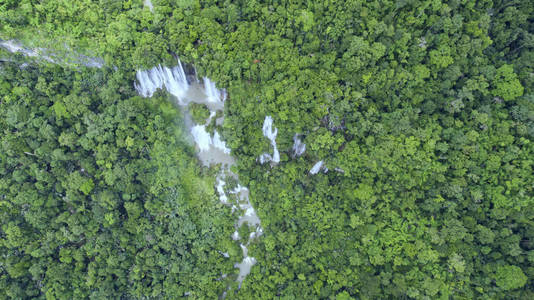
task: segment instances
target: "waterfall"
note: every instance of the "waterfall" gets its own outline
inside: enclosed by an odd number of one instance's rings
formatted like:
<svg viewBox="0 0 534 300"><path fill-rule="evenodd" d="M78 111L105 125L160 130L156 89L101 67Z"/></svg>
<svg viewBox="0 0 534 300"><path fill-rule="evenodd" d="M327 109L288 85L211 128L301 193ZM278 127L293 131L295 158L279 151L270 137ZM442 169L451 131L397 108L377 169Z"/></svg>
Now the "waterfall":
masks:
<svg viewBox="0 0 534 300"><path fill-rule="evenodd" d="M212 144L212 140L209 134L206 130L205 125L196 125L191 129L191 133L199 149L199 151L209 151L210 149L210 145Z"/></svg>
<svg viewBox="0 0 534 300"><path fill-rule="evenodd" d="M319 161L315 164L314 165L310 171L310 174L314 175L318 173L321 169L323 167L323 163L325 163L321 160L322 161Z"/></svg>
<svg viewBox="0 0 534 300"><path fill-rule="evenodd" d="M136 90L144 97L151 97L157 89L164 88L170 93L182 101L189 87L183 67L180 60L178 60L178 65L172 68L173 69L159 65L149 70L138 70L136 76L139 83L134 83Z"/></svg>
<svg viewBox="0 0 534 300"><path fill-rule="evenodd" d="M221 173L217 176L214 188L218 195L221 203L232 206L232 212L239 209L243 213L235 223L236 230L231 238L235 240L241 239L237 230L241 226L255 226L256 230L250 234L247 244L240 243L243 253L243 260L234 266L239 269L238 281L240 286L245 277L249 274L252 266L256 263L256 259L248 255L248 246L251 239L259 237L263 232L260 225L260 220L249 200L249 190L238 183L236 188L225 192L226 178L238 179L237 175L231 171L231 166L235 164L235 160L230 154L230 150L217 131L211 134L205 130L219 111L224 111L224 102L227 97L226 90L217 90L215 82L204 76L202 86L198 81L198 77L191 81L191 85L188 84L182 64L178 59L178 65L172 68L164 67L160 65L148 70L139 70L136 75L137 81L134 85L139 94L144 97L151 97L156 90L165 88L168 92L177 98L179 106L186 107L191 102L206 105L210 111L210 115L203 124L194 124L186 109L184 114L186 126L190 129L192 138L198 149L199 160L206 166L221 165ZM264 135L269 138L274 149L274 153L272 157L268 154L270 161L278 162L280 158L275 140L277 133L277 129L272 130L272 117L267 117L264 126ZM223 256L227 258L227 254L221 252ZM216 120L216 125L219 120L221 117ZM224 298L226 292L221 296Z"/></svg>
<svg viewBox="0 0 534 300"><path fill-rule="evenodd" d="M216 88L216 84L208 78L207 77L203 77L203 81L206 95L209 102L213 102L224 101L221 96L221 92Z"/></svg>
<svg viewBox="0 0 534 300"><path fill-rule="evenodd" d="M191 131L194 141L197 145L200 151L202 152L206 151L210 151L210 147L214 147L216 149L221 150L225 154L230 154L231 150L226 146L225 142L221 140L219 133L215 131L213 138L206 130L206 125L197 125L192 127Z"/></svg>
<svg viewBox="0 0 534 300"><path fill-rule="evenodd" d="M300 156L305 152L306 148L306 144L301 141L298 134L295 134L293 138L294 144L292 148L293 152L294 152L295 156Z"/></svg>
<svg viewBox="0 0 534 300"><path fill-rule="evenodd" d="M279 163L280 161L280 157L276 142L275 140L277 135L277 128L273 128L273 121L271 116L266 116L264 122L262 129L263 133L263 135L269 139L273 148L273 155L271 156L270 154L266 153L262 154L259 159L261 164L262 164L268 161L271 161L275 163Z"/></svg>
<svg viewBox="0 0 534 300"><path fill-rule="evenodd" d="M246 256L245 256L244 260L240 263L237 264L233 267L239 268L240 270L237 280L241 283L244 279L250 272L251 267L256 263L256 259L254 257ZM248 249L241 244L244 253L246 253Z"/></svg>
<svg viewBox="0 0 534 300"><path fill-rule="evenodd" d="M222 203L228 203L228 198L224 191L224 185L226 184L225 181L220 178L220 177L221 176L217 177L217 183L216 190L219 195L220 195L219 198Z"/></svg>
<svg viewBox="0 0 534 300"><path fill-rule="evenodd" d="M227 147L225 142L221 140L219 133L216 130L212 139L212 143L214 147L221 150L226 154L230 154L230 152L231 150Z"/></svg>

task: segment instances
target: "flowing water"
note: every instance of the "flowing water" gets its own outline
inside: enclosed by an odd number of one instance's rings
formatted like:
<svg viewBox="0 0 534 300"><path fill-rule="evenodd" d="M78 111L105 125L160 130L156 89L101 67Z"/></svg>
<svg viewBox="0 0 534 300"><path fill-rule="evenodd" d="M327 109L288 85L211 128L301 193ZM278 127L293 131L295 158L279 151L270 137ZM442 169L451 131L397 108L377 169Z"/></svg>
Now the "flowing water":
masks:
<svg viewBox="0 0 534 300"><path fill-rule="evenodd" d="M100 68L104 65L104 61L100 58L89 57L75 52L69 49L65 49L67 54L57 55L50 51L44 48L26 48L21 44L13 40L0 40L0 46L10 52L15 53L21 53L26 56L45 60L52 63L59 64L62 62L68 62L74 64L83 65L87 67ZM58 56L60 58L58 61Z"/></svg>
<svg viewBox="0 0 534 300"><path fill-rule="evenodd" d="M8 51L13 53L17 53L17 52L21 53L26 56L31 57L39 57L45 60L54 63L56 62L49 56L42 54L44 53L44 49L40 48L34 49L29 49L25 48L20 44L12 40L1 40L0 43L0 47L2 47Z"/></svg>
<svg viewBox="0 0 534 300"><path fill-rule="evenodd" d="M143 3L146 8L147 6L152 13L153 11L153 5L151 1L152 0L144 0L145 1Z"/></svg>
<svg viewBox="0 0 534 300"><path fill-rule="evenodd" d="M188 80L182 65L178 59L178 66L171 68L158 66L148 70L138 70L137 75L137 81L134 85L139 94L145 97L151 97L157 89L164 89L174 96L179 106L183 107L185 124L197 149L198 159L206 166L222 165L221 171L217 178L214 188L218 194L221 202L232 207L232 211L239 210L243 213L236 222L236 230L230 238L237 240L241 239L237 231L243 225L255 227L255 231L250 234L249 241L261 235L262 231L259 218L249 200L249 190L239 184L238 176L229 169L235 164L235 160L231 155L231 151L216 130L211 133L207 131L207 125L211 123L218 111L224 112L224 104L227 96L225 90L217 89L216 84L208 78L204 77L201 82L196 76L196 72L188 77L193 80ZM239 285L250 272L251 267L256 263L255 258L248 256L247 244L240 243L244 259L234 266L240 270L237 279ZM190 102L206 105L210 112L208 119L202 124L195 124L190 115L187 108ZM268 157L270 161L279 162L279 156L275 141L277 130L272 128L272 119L267 117L263 129L265 135L270 139L274 149L273 155ZM229 181L237 182L237 186L232 189L225 188ZM216 124L221 125L224 117L216 118ZM227 258L227 253L220 253Z"/></svg>
<svg viewBox="0 0 534 300"><path fill-rule="evenodd" d="M293 138L294 144L292 148L293 151L295 156L300 156L305 152L306 148L306 144L301 141L299 135L297 134L295 134Z"/></svg>
<svg viewBox="0 0 534 300"><path fill-rule="evenodd" d="M266 153L262 154L259 158L259 163L263 164L270 161L276 164L280 162L280 157L276 142L276 137L278 132L277 128L273 128L273 121L271 116L266 116L264 122L262 129L264 136L269 139L273 148L273 155Z"/></svg>
<svg viewBox="0 0 534 300"><path fill-rule="evenodd" d="M321 160L314 164L314 165L310 171L308 172L313 175L314 175L318 173L323 167L323 163L325 163Z"/></svg>
<svg viewBox="0 0 534 300"><path fill-rule="evenodd" d="M177 66L170 68L162 66L157 66L149 70L138 70L136 74L137 80L134 84L135 89L142 97L150 97L159 89L166 89L184 110L184 122L197 148L198 157L202 164L208 167L221 164L221 173L217 176L215 189L221 202L232 207L232 211L239 210L243 213L236 222L236 230L230 238L240 240L237 229L244 225L254 227L255 231L251 232L247 244L240 243L243 253L243 260L234 266L240 270L237 279L240 287L242 282L250 272L252 266L256 263L256 259L248 255L248 244L253 239L261 235L262 231L260 220L249 200L249 189L239 184L238 176L230 170L235 163L235 159L231 156L231 152L217 131L211 133L206 130L208 125L217 114L217 111L224 112L224 103L227 97L226 91L217 89L216 84L206 77L199 81L195 71L190 77L194 77L190 82L179 59ZM29 57L34 57L59 64L64 63L45 49L40 48L32 49L26 48L17 42L0 40L0 46L13 53L19 52ZM277 133L277 128L272 129L273 122L271 117L267 115L263 127L263 133L271 142L273 149L273 155L265 154L265 161L279 162L280 158L275 140ZM190 102L206 105L211 113L204 124L195 124L190 115L187 107ZM99 58L92 58L72 52L69 56L70 60L77 64L99 68L103 67L103 60ZM225 189L228 180L237 182L237 186L231 190ZM217 126L223 125L224 115L214 120ZM151 1L147 0L143 3L151 10L153 9ZM228 253L220 253L227 258Z"/></svg>

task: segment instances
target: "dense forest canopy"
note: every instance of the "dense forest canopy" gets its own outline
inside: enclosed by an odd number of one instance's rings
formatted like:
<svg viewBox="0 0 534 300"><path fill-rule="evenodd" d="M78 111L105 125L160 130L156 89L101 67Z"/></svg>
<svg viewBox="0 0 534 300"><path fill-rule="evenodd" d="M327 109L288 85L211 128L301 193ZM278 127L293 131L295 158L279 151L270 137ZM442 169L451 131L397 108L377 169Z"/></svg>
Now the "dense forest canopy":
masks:
<svg viewBox="0 0 534 300"><path fill-rule="evenodd" d="M147 101L137 96L122 72L86 69L82 71L66 70L56 66L26 67L22 69L15 63L4 63L1 68L3 101L0 105L0 125L3 130L0 159L0 184L2 225L0 251L2 258L1 296L17 299L40 296L52 299L111 298L122 296L137 298L148 296L191 294L200 298L215 298L225 290L226 282L217 279L224 273L233 273L233 265L239 258L239 246L227 238L234 231L232 215L227 207L220 204L213 190L214 175L201 170L195 162L193 149L189 146L180 127L180 116L166 98L159 96ZM232 259L223 257L222 251L234 254Z"/></svg>
<svg viewBox="0 0 534 300"><path fill-rule="evenodd" d="M287 1L184 1L152 0L153 11L141 1L8 1L0 2L0 40L16 40L29 48L42 48L57 64L0 50L0 174L0 297L65 299L80 298L216 298L228 289L228 299L533 299L534 291L534 2L517 0ZM149 99L138 98L133 87L136 69L176 64L175 55L228 91L222 135L237 161L235 170L250 189L250 199L260 216L264 235L250 243L250 252L258 261L239 289L234 282L240 248L231 238L234 221L229 208L219 203L213 189L216 170L199 165L181 124L181 114L162 91ZM260 164L258 157L271 151L271 142L261 133L265 117L272 115L280 157L279 164ZM104 68L87 69L75 59L80 56L103 58ZM307 146L303 155L296 155L292 148L297 137ZM205 119L206 111L193 105L194 118ZM321 160L324 164L317 174L309 172ZM230 259L219 254L228 251Z"/></svg>

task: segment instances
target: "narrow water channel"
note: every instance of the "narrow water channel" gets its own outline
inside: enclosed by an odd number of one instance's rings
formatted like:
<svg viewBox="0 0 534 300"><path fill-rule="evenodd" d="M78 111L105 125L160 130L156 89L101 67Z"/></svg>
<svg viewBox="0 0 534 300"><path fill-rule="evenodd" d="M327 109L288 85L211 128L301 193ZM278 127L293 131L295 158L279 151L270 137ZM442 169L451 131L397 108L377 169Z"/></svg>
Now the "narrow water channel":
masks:
<svg viewBox="0 0 534 300"><path fill-rule="evenodd" d="M252 231L245 244L241 243L244 259L234 266L240 270L237 279L239 286L250 272L251 268L256 262L255 258L248 255L248 243L253 239L261 235L262 231L259 218L249 200L249 190L240 184L238 176L230 170L236 161L231 154L231 150L227 146L217 131L209 132L207 128L215 117L217 125L222 124L226 94L225 90L217 89L215 83L208 78L197 79L196 74L186 74L180 60L176 66L171 68L158 66L148 70L139 70L136 75L137 79L135 87L139 94L144 97L150 97L158 89L165 89L170 93L184 112L185 125L197 149L198 158L204 166L210 167L221 164L221 170L216 179L215 189L221 202L232 207L232 211L239 210L243 213L236 222L235 226L236 230L230 238L237 240L242 240L237 230L242 226L251 226ZM195 123L188 109L190 103L204 104L209 110L210 116L200 124ZM234 183L235 187L230 189L227 188L229 182Z"/></svg>

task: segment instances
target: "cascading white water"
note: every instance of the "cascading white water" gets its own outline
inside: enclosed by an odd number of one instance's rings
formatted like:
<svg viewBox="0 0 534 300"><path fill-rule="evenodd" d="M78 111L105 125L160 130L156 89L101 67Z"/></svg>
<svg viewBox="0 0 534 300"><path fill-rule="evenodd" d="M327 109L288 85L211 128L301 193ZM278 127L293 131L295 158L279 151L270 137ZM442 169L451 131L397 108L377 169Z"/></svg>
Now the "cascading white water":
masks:
<svg viewBox="0 0 534 300"><path fill-rule="evenodd" d="M206 131L206 126L210 123L212 119L216 114L213 110L210 115L206 121L205 125L196 125L191 128L191 133L194 140L198 147L200 152L208 152L212 149L216 149L222 151L223 154L229 155L231 151L221 139L220 135L216 130L213 135L213 136Z"/></svg>
<svg viewBox="0 0 534 300"><path fill-rule="evenodd" d="M218 177L217 178L217 183L216 190L219 195L219 200L223 203L225 204L228 203L228 196L226 195L224 191L224 187L226 184L224 180L222 178Z"/></svg>
<svg viewBox="0 0 534 300"><path fill-rule="evenodd" d="M275 139L277 135L277 128L272 129L273 121L271 116L266 116L264 122L262 129L264 136L268 138L272 143L276 143L275 140Z"/></svg>
<svg viewBox="0 0 534 300"><path fill-rule="evenodd" d="M225 142L221 140L219 133L215 131L212 137L206 130L206 125L196 125L191 129L191 133L193 137L196 144L201 152L208 151L212 148L211 147L221 150L225 154L230 154L231 150L227 147Z"/></svg>
<svg viewBox="0 0 534 300"><path fill-rule="evenodd" d="M223 151L226 154L230 154L231 150L227 147L225 142L221 140L219 133L216 130L215 132L212 139L212 143L214 147L219 149Z"/></svg>
<svg viewBox="0 0 534 300"><path fill-rule="evenodd" d="M208 78L207 77L203 77L203 81L206 94L209 102L214 102L223 101L222 96L221 98L222 93L216 88L216 84Z"/></svg>
<svg viewBox="0 0 534 300"><path fill-rule="evenodd" d="M240 239L237 229L246 223L250 226L256 226L256 230L250 234L250 239L260 236L263 232L260 225L260 221L248 198L249 190L238 183L237 187L227 192L225 190L226 183L225 179L229 176L238 179L237 175L229 169L235 163L230 150L217 131L211 134L207 131L207 127L216 115L216 111L223 111L226 98L226 91L217 89L215 83L208 78L203 78L203 89L198 80L193 81L189 86L184 70L179 60L178 65L171 69L166 67L158 66L148 70L139 70L136 75L138 82L133 84L142 97L151 97L157 89L164 88L178 99L178 104L185 108L191 102L203 104L209 108L210 114L204 124L194 124L186 109L185 118L194 142L198 149L198 156L204 165L208 166L222 164L221 172L216 179L215 189L219 196L219 200L226 205L232 205L232 211L239 208L243 213L236 222L236 232L231 236L235 241ZM247 244L240 243L243 253L243 260L234 266L240 270L237 279L239 285L250 272L251 267L256 263L255 258L248 256ZM269 135L275 151L272 160L279 160L279 156L274 139L276 135L276 128L273 133L269 126ZM223 119L218 117L216 124Z"/></svg>
<svg viewBox="0 0 534 300"><path fill-rule="evenodd" d="M151 97L157 89L164 88L171 94L178 98L179 101L182 101L189 88L185 73L180 60L178 60L178 65L172 68L173 69L159 65L149 70L138 70L136 76L139 83L134 83L136 90L144 97Z"/></svg>
<svg viewBox="0 0 534 300"><path fill-rule="evenodd" d="M311 168L310 173L310 174L314 175L318 173L320 171L323 166L324 162L321 160L314 164L315 165Z"/></svg>
<svg viewBox="0 0 534 300"><path fill-rule="evenodd" d="M277 128L273 128L273 121L271 116L266 116L264 122L262 129L263 133L263 135L269 139L273 148L273 155L271 156L270 154L266 153L262 154L259 159L260 163L262 164L266 162L271 161L275 163L279 163L280 161L280 157L276 142L275 140L277 135Z"/></svg>
<svg viewBox="0 0 534 300"><path fill-rule="evenodd" d="M252 266L256 264L257 260L253 257L248 256L248 251L247 247L242 244L241 243L241 247L245 257L242 262L235 265L236 268L239 268L240 271L238 276L237 281L241 283L250 272Z"/></svg>
<svg viewBox="0 0 534 300"><path fill-rule="evenodd" d="M206 130L205 125L196 125L191 129L191 133L194 139L194 140L198 147L201 152L205 151L209 151L212 140L209 134Z"/></svg>
<svg viewBox="0 0 534 300"><path fill-rule="evenodd" d="M293 138L294 144L292 148L293 152L294 152L295 156L300 156L305 152L306 148L306 144L301 141L298 134L295 134Z"/></svg>
<svg viewBox="0 0 534 300"><path fill-rule="evenodd" d="M154 8L152 3L151 0L144 0L143 5L144 3L144 6L148 7L151 12L153 12L153 8Z"/></svg>

